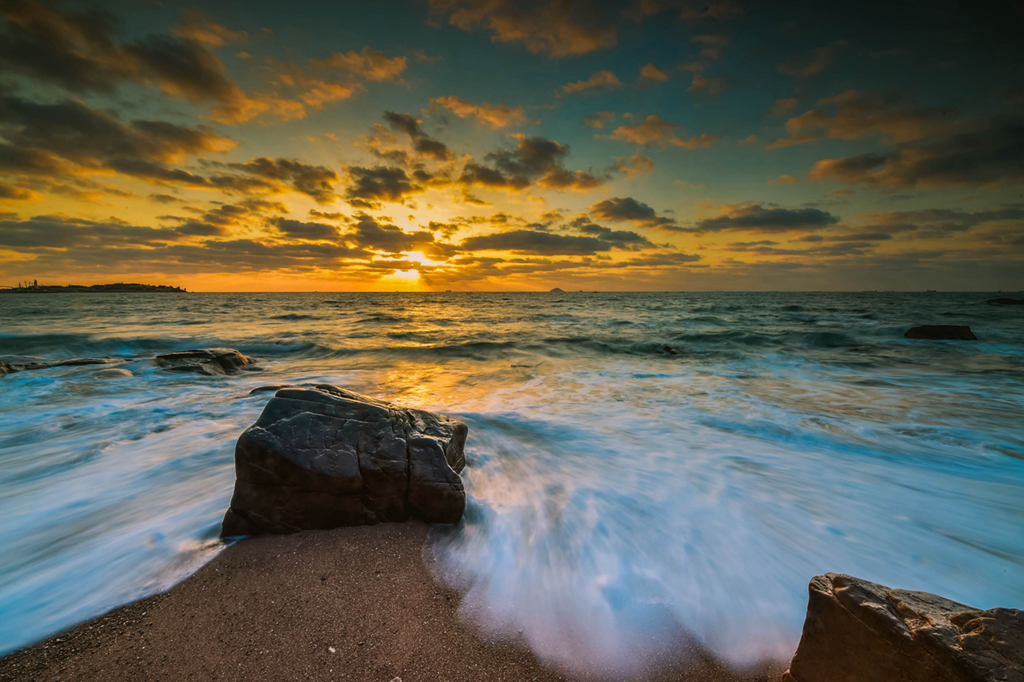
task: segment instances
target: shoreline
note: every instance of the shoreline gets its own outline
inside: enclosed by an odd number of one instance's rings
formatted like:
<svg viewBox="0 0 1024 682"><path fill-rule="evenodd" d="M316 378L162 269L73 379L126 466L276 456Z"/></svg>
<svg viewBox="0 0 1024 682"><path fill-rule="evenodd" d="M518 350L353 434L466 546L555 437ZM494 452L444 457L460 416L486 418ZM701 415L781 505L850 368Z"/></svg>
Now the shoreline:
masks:
<svg viewBox="0 0 1024 682"><path fill-rule="evenodd" d="M136 601L0 658L0 680L35 679L333 679L560 680L591 679L556 670L539 662L521 641L488 641L458 615L459 593L436 582L422 552L430 526L418 521L249 538L230 546L188 578L167 591ZM702 652L681 651L679 660L641 667L645 671L636 679L700 682L756 682L780 679L786 664L769 665L745 674L732 673Z"/></svg>

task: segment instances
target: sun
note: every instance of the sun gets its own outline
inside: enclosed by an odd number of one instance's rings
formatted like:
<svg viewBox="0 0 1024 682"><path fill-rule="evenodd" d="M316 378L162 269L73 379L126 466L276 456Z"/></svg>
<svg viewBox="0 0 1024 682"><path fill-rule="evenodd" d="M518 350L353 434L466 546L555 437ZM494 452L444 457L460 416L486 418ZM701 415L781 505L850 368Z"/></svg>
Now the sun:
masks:
<svg viewBox="0 0 1024 682"><path fill-rule="evenodd" d="M409 269L407 270L397 270L389 276L389 277L411 282L419 279L420 275L419 271L415 269Z"/></svg>
<svg viewBox="0 0 1024 682"><path fill-rule="evenodd" d="M403 269L396 270L380 278L380 282L389 289L396 290L419 290L420 278L420 272L416 269Z"/></svg>

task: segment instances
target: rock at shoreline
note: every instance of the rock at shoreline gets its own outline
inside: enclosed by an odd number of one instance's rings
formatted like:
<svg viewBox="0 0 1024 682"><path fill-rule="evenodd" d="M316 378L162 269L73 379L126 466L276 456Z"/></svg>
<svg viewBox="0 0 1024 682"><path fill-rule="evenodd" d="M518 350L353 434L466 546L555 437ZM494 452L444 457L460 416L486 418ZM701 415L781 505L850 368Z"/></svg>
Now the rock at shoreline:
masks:
<svg viewBox="0 0 1024 682"><path fill-rule="evenodd" d="M913 327L904 334L904 338L917 339L948 340L977 340L969 326L951 325L924 325Z"/></svg>
<svg viewBox="0 0 1024 682"><path fill-rule="evenodd" d="M465 466L463 449L468 429L463 423L420 410L407 409L329 385L319 385L314 388L283 388L268 402L257 422L240 436L235 450L236 482L231 504L222 525L222 537L296 531L404 520L414 515L431 522L456 523L465 509L465 490L458 474Z"/></svg>
<svg viewBox="0 0 1024 682"><path fill-rule="evenodd" d="M233 374L242 369L249 369L254 361L233 348L212 348L190 350L159 355L154 358L155 364L168 371L197 373L207 375L220 375Z"/></svg>
<svg viewBox="0 0 1024 682"><path fill-rule="evenodd" d="M1024 298L1020 299L1016 299L1007 297L999 297L995 298L986 300L986 303L996 305L1024 305Z"/></svg>
<svg viewBox="0 0 1024 682"><path fill-rule="evenodd" d="M812 578L809 587L809 601L801 641L783 682L980 682L985 681L1024 682L1024 611L1004 608L980 610L928 593L894 589L846 575L828 574Z"/></svg>
<svg viewBox="0 0 1024 682"><path fill-rule="evenodd" d="M0 376L15 372L24 371L49 369L61 367L94 365L103 364L111 364L125 361L124 358L103 357L97 358L87 358L75 358L52 362L42 362L8 363L0 360Z"/></svg>

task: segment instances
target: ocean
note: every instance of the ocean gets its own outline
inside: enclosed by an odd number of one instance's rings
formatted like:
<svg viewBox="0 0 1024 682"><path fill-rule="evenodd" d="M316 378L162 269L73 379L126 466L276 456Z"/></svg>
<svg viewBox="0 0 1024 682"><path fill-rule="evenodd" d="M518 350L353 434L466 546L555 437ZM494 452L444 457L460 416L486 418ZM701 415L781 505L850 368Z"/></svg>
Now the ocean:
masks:
<svg viewBox="0 0 1024 682"><path fill-rule="evenodd" d="M426 550L436 561L437 577L464 591L463 616L491 635L521 634L543 661L568 668L628 671L641 654L656 656L692 639L735 666L790 658L799 638L810 577L832 570L898 587L930 591L974 606L1024 606L1024 307L987 305L980 293L491 293L135 294L0 295L0 360L51 361L99 355L125 359L118 365L71 366L11 373L0 384L0 654L178 582L221 550L218 529L233 490L233 442L261 411L270 394L248 392L266 384L322 382L456 417L468 423L467 512L460 526L434 528ZM153 354L213 346L235 348L254 358L260 370L216 378L164 372L152 363ZM971 325L978 342L904 340L908 327L936 323ZM128 368L134 376L103 377L99 369Z"/></svg>

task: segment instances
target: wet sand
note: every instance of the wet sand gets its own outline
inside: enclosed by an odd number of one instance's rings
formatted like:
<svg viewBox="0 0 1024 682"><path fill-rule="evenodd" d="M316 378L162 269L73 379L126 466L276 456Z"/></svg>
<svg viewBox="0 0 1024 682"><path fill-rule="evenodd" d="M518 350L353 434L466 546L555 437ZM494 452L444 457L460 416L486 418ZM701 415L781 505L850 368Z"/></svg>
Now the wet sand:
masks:
<svg viewBox="0 0 1024 682"><path fill-rule="evenodd" d="M166 592L135 602L0 660L0 679L67 680L297 679L376 680L545 680L578 679L542 665L520 641L486 641L458 615L459 594L435 582L422 556L428 525L410 522L247 539L228 548L190 578ZM726 671L705 656L692 653L673 665L646 672L644 678L720 682L778 680L783 666L737 676Z"/></svg>

